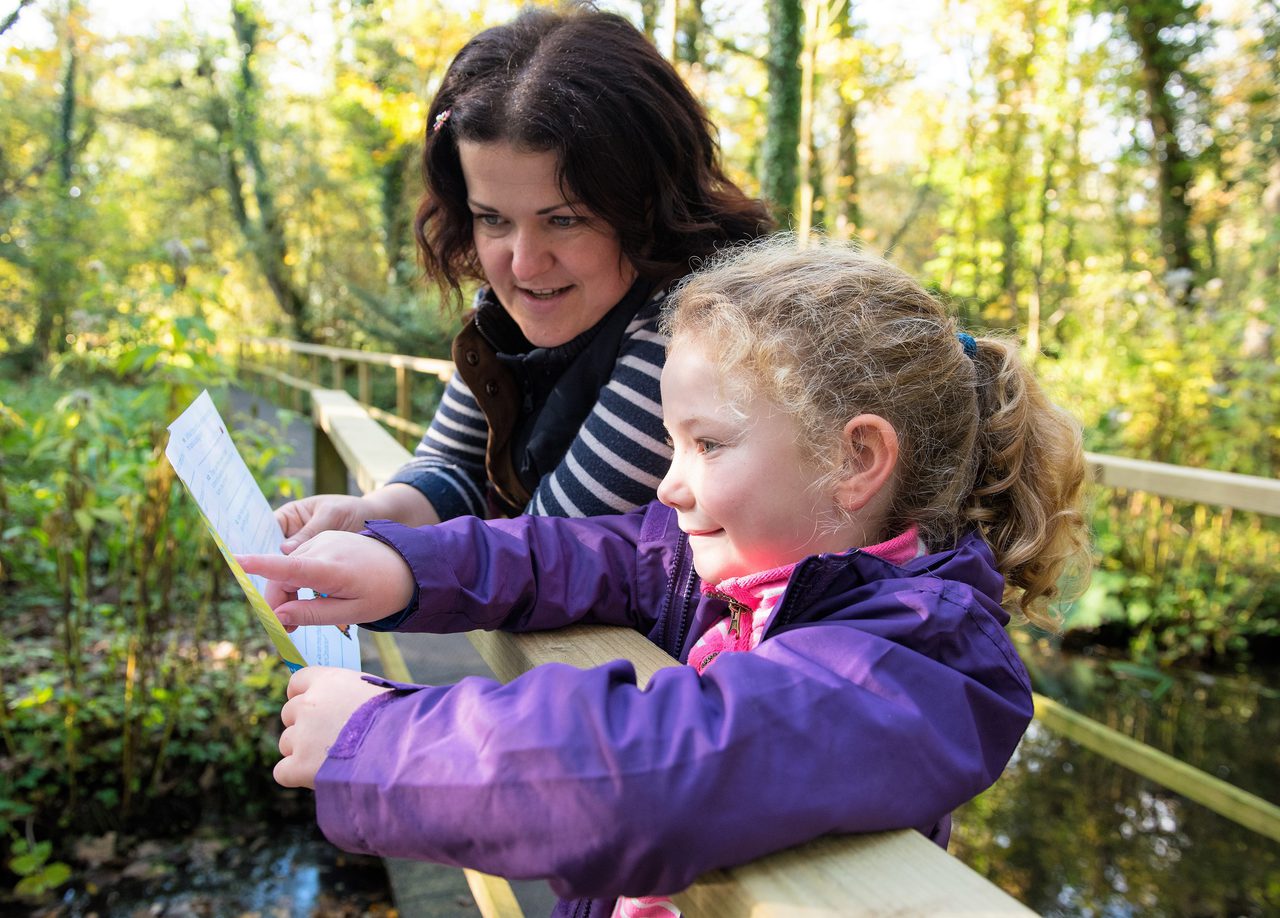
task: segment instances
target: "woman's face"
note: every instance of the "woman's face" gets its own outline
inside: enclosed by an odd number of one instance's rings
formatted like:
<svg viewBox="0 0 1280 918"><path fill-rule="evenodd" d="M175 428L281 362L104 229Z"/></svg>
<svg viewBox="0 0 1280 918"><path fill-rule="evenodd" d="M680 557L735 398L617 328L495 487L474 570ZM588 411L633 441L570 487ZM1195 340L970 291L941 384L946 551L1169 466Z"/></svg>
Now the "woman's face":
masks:
<svg viewBox="0 0 1280 918"><path fill-rule="evenodd" d="M637 276L633 265L623 256L616 232L576 201L568 199L556 180L557 161L554 152L526 153L504 142L481 143L462 141L457 144L473 219L473 237L478 258L488 284L530 342L542 348L564 344L596 324L623 296Z"/></svg>

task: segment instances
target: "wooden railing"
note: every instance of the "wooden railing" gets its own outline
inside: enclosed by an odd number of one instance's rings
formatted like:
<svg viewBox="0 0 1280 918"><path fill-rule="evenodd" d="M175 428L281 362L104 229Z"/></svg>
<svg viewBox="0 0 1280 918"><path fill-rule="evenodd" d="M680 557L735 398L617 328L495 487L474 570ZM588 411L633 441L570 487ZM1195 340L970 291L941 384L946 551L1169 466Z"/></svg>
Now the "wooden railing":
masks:
<svg viewBox="0 0 1280 918"><path fill-rule="evenodd" d="M913 830L826 838L736 868L711 872L675 899L685 914L712 918L856 914L872 916L926 914L1029 915L1034 913ZM538 665L555 661L586 669L625 657L633 663L641 688L659 668L680 664L639 634L628 629L580 625L554 631L515 635L499 632L472 632L468 637L500 680L508 681ZM347 392L316 389L311 392L316 439L316 492L345 492L349 471L366 491L386 482L409 455ZM506 881L467 870L467 881L484 915L505 918L522 914ZM413 681L392 634L372 633L387 675L398 680Z"/></svg>

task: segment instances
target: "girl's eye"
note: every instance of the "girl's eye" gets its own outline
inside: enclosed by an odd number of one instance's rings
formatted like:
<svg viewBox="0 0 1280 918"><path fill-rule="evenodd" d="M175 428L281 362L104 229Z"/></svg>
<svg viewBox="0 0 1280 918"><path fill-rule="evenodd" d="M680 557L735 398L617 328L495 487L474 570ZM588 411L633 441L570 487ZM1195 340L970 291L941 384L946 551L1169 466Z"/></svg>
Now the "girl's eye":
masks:
<svg viewBox="0 0 1280 918"><path fill-rule="evenodd" d="M669 449L674 449L674 442L671 436L668 435L664 437L664 441L666 445Z"/></svg>
<svg viewBox="0 0 1280 918"><path fill-rule="evenodd" d="M698 439L695 443L698 452L704 454L711 453L719 449L722 444L716 441L704 439Z"/></svg>

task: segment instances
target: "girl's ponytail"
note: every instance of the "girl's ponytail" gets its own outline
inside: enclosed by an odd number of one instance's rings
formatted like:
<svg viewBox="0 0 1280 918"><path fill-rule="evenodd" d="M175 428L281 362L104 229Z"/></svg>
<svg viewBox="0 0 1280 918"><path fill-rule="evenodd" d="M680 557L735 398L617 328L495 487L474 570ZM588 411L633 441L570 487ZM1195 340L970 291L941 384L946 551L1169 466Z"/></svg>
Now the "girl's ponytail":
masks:
<svg viewBox="0 0 1280 918"><path fill-rule="evenodd" d="M979 338L974 356L979 423L975 445L977 464L974 487L963 512L966 519L977 525L995 554L996 565L1006 577L1006 598L1034 624L1053 629L1056 623L1048 608L1051 601L1072 598L1086 585L1089 566L1089 544L1082 508L1086 474L1080 425L1048 399L1013 343L995 338Z"/></svg>

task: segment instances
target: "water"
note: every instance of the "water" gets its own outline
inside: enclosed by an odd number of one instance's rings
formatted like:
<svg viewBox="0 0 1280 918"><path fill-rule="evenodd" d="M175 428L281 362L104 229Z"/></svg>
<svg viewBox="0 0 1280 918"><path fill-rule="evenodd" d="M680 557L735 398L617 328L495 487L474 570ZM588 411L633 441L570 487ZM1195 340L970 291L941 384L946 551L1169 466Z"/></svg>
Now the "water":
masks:
<svg viewBox="0 0 1280 918"><path fill-rule="evenodd" d="M260 916L264 918L344 918L388 916L395 914L385 871L379 859L347 854L327 843L313 825L241 826L235 836L206 829L179 840L140 842L121 858L80 874L59 905L32 914L73 918L141 918L145 916Z"/></svg>
<svg viewBox="0 0 1280 918"><path fill-rule="evenodd" d="M1263 916L1280 914L1280 845L1123 769L1034 723L998 785L957 812L951 852L1045 916ZM1038 690L1124 733L1273 802L1280 799L1280 683L1274 670L1224 676L1155 670L1123 662L1060 654L1030 647L1024 653Z"/></svg>

